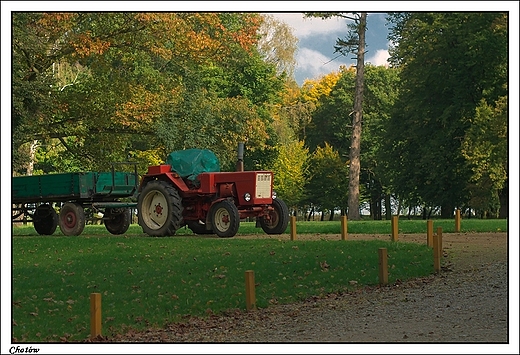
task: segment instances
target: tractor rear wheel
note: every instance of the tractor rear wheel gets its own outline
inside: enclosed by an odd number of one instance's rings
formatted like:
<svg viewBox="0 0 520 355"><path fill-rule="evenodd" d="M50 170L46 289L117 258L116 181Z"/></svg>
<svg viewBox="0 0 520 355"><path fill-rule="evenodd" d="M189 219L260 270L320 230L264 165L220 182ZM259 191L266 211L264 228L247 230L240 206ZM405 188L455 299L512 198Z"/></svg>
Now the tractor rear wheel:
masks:
<svg viewBox="0 0 520 355"><path fill-rule="evenodd" d="M182 210L183 210L181 198L177 190L167 182L155 180L146 184L138 198L138 223L142 226L143 232L151 236L173 236L181 226L182 222Z"/></svg>
<svg viewBox="0 0 520 355"><path fill-rule="evenodd" d="M85 213L83 208L80 204L68 202L61 207L59 217L59 223L60 229L63 234L67 236L76 236L81 234L84 229L85 225Z"/></svg>
<svg viewBox="0 0 520 355"><path fill-rule="evenodd" d="M222 200L214 205L211 210L210 215L213 232L222 238L226 238L233 237L238 231L240 223L240 219L238 210L235 204L228 200Z"/></svg>
<svg viewBox="0 0 520 355"><path fill-rule="evenodd" d="M128 229L130 225L131 219L131 210L128 208L105 208L104 221L105 227L111 234L116 235L124 234Z"/></svg>
<svg viewBox="0 0 520 355"><path fill-rule="evenodd" d="M57 227L58 223L58 216L56 212L52 206L48 204L44 204L37 207L33 216L33 224L35 229L38 234L43 235L52 235L55 231Z"/></svg>
<svg viewBox="0 0 520 355"><path fill-rule="evenodd" d="M280 234L284 233L288 225L289 217L289 213L288 208L284 201L278 198L273 200L273 204L274 210L269 213L269 218L264 218L266 217L260 219L260 224L265 233L270 234Z"/></svg>

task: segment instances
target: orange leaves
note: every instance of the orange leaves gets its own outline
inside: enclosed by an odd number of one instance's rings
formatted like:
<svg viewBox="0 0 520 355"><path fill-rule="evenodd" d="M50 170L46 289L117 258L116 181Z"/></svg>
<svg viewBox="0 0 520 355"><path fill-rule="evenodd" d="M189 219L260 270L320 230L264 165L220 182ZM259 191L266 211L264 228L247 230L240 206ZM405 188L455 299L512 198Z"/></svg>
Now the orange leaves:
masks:
<svg viewBox="0 0 520 355"><path fill-rule="evenodd" d="M85 33L80 34L73 39L70 44L75 49L75 53L73 53L73 56L76 55L83 57L89 56L93 54L102 55L110 46L110 41L103 41L98 38L93 38L90 31L86 31Z"/></svg>
<svg viewBox="0 0 520 355"><path fill-rule="evenodd" d="M258 38L257 34L261 24L262 18L256 14L243 14L242 21L243 19L244 24L238 31L232 34L232 38L244 49L248 51L258 42Z"/></svg>
<svg viewBox="0 0 520 355"><path fill-rule="evenodd" d="M119 105L115 114L115 119L123 126L133 129L137 129L141 127L141 125L150 124L157 118L160 112L160 108L165 98L161 94L148 92L143 86L135 86L129 89L131 92L129 100Z"/></svg>
<svg viewBox="0 0 520 355"><path fill-rule="evenodd" d="M148 34L148 45L151 51L168 60L174 58L178 60L187 59L197 62L220 60L230 53L237 44L244 49L250 49L257 41L256 33L260 22L259 16L255 14L232 14L241 25L236 26L235 21L226 22L224 16L218 13L141 13L135 15L135 19L144 25Z"/></svg>
<svg viewBox="0 0 520 355"><path fill-rule="evenodd" d="M78 15L74 13L43 13L39 19L36 23L43 29L50 31L64 31L69 30L73 28L74 20Z"/></svg>

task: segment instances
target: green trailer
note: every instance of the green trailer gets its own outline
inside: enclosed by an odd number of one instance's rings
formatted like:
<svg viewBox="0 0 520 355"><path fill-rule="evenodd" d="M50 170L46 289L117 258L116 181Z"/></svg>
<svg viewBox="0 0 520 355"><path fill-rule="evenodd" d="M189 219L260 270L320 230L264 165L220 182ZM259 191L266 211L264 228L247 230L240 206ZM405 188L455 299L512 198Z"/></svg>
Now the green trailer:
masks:
<svg viewBox="0 0 520 355"><path fill-rule="evenodd" d="M122 234L127 231L131 222L131 209L137 205L135 201L139 184L136 166L133 173L115 171L113 166L111 172L80 172L12 177L12 186L13 222L23 220L32 222L36 231L41 235L52 235L59 224L62 233L68 236L81 234L87 221L102 220L107 230L113 234Z"/></svg>

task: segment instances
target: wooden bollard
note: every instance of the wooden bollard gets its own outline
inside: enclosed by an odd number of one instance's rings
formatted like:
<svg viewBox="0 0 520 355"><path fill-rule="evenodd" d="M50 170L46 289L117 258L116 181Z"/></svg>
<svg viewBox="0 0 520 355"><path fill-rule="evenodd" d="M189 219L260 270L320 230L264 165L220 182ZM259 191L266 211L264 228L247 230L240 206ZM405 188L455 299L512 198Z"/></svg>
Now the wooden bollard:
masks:
<svg viewBox="0 0 520 355"><path fill-rule="evenodd" d="M379 256L379 283L383 285L384 285L388 284L388 270L387 253L387 249L385 248L379 248L378 252Z"/></svg>
<svg viewBox="0 0 520 355"><path fill-rule="evenodd" d="M290 225L290 237L291 241L297 240L296 239L296 218L295 216L291 216Z"/></svg>
<svg viewBox="0 0 520 355"><path fill-rule="evenodd" d="M442 227L438 227L437 232L437 234L433 236L434 258L434 268L435 272L440 272L441 268L442 245Z"/></svg>
<svg viewBox="0 0 520 355"><path fill-rule="evenodd" d="M432 220L428 220L427 223L427 246L429 247L433 247L433 222Z"/></svg>
<svg viewBox="0 0 520 355"><path fill-rule="evenodd" d="M455 219L455 231L456 233L460 233L461 225L461 219L460 210L458 209L456 210Z"/></svg>
<svg viewBox="0 0 520 355"><path fill-rule="evenodd" d="M347 240L347 216L345 215L344 214L341 218L341 240Z"/></svg>
<svg viewBox="0 0 520 355"><path fill-rule="evenodd" d="M246 271L245 272L245 276L246 298L246 309L249 310L256 309L255 283L254 275L254 271L252 270L248 270Z"/></svg>
<svg viewBox="0 0 520 355"><path fill-rule="evenodd" d="M391 235L392 241L397 241L398 239L398 216L392 216L391 223L391 227L392 231Z"/></svg>
<svg viewBox="0 0 520 355"><path fill-rule="evenodd" d="M90 312L91 334L91 338L95 338L100 335L102 330L101 313L101 293L90 293Z"/></svg>

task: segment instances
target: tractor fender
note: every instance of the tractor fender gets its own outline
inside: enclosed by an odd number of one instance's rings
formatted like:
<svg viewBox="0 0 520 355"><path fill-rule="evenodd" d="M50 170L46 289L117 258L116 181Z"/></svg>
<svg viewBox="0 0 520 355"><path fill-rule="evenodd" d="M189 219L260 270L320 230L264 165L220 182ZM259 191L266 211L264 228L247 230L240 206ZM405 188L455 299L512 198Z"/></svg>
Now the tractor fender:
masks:
<svg viewBox="0 0 520 355"><path fill-rule="evenodd" d="M148 174L144 175L141 181L138 192L141 192L146 184L152 181L158 180L163 181L170 184L179 191L181 195L189 190L189 188L181 177L177 174L173 172L165 172L157 174Z"/></svg>

